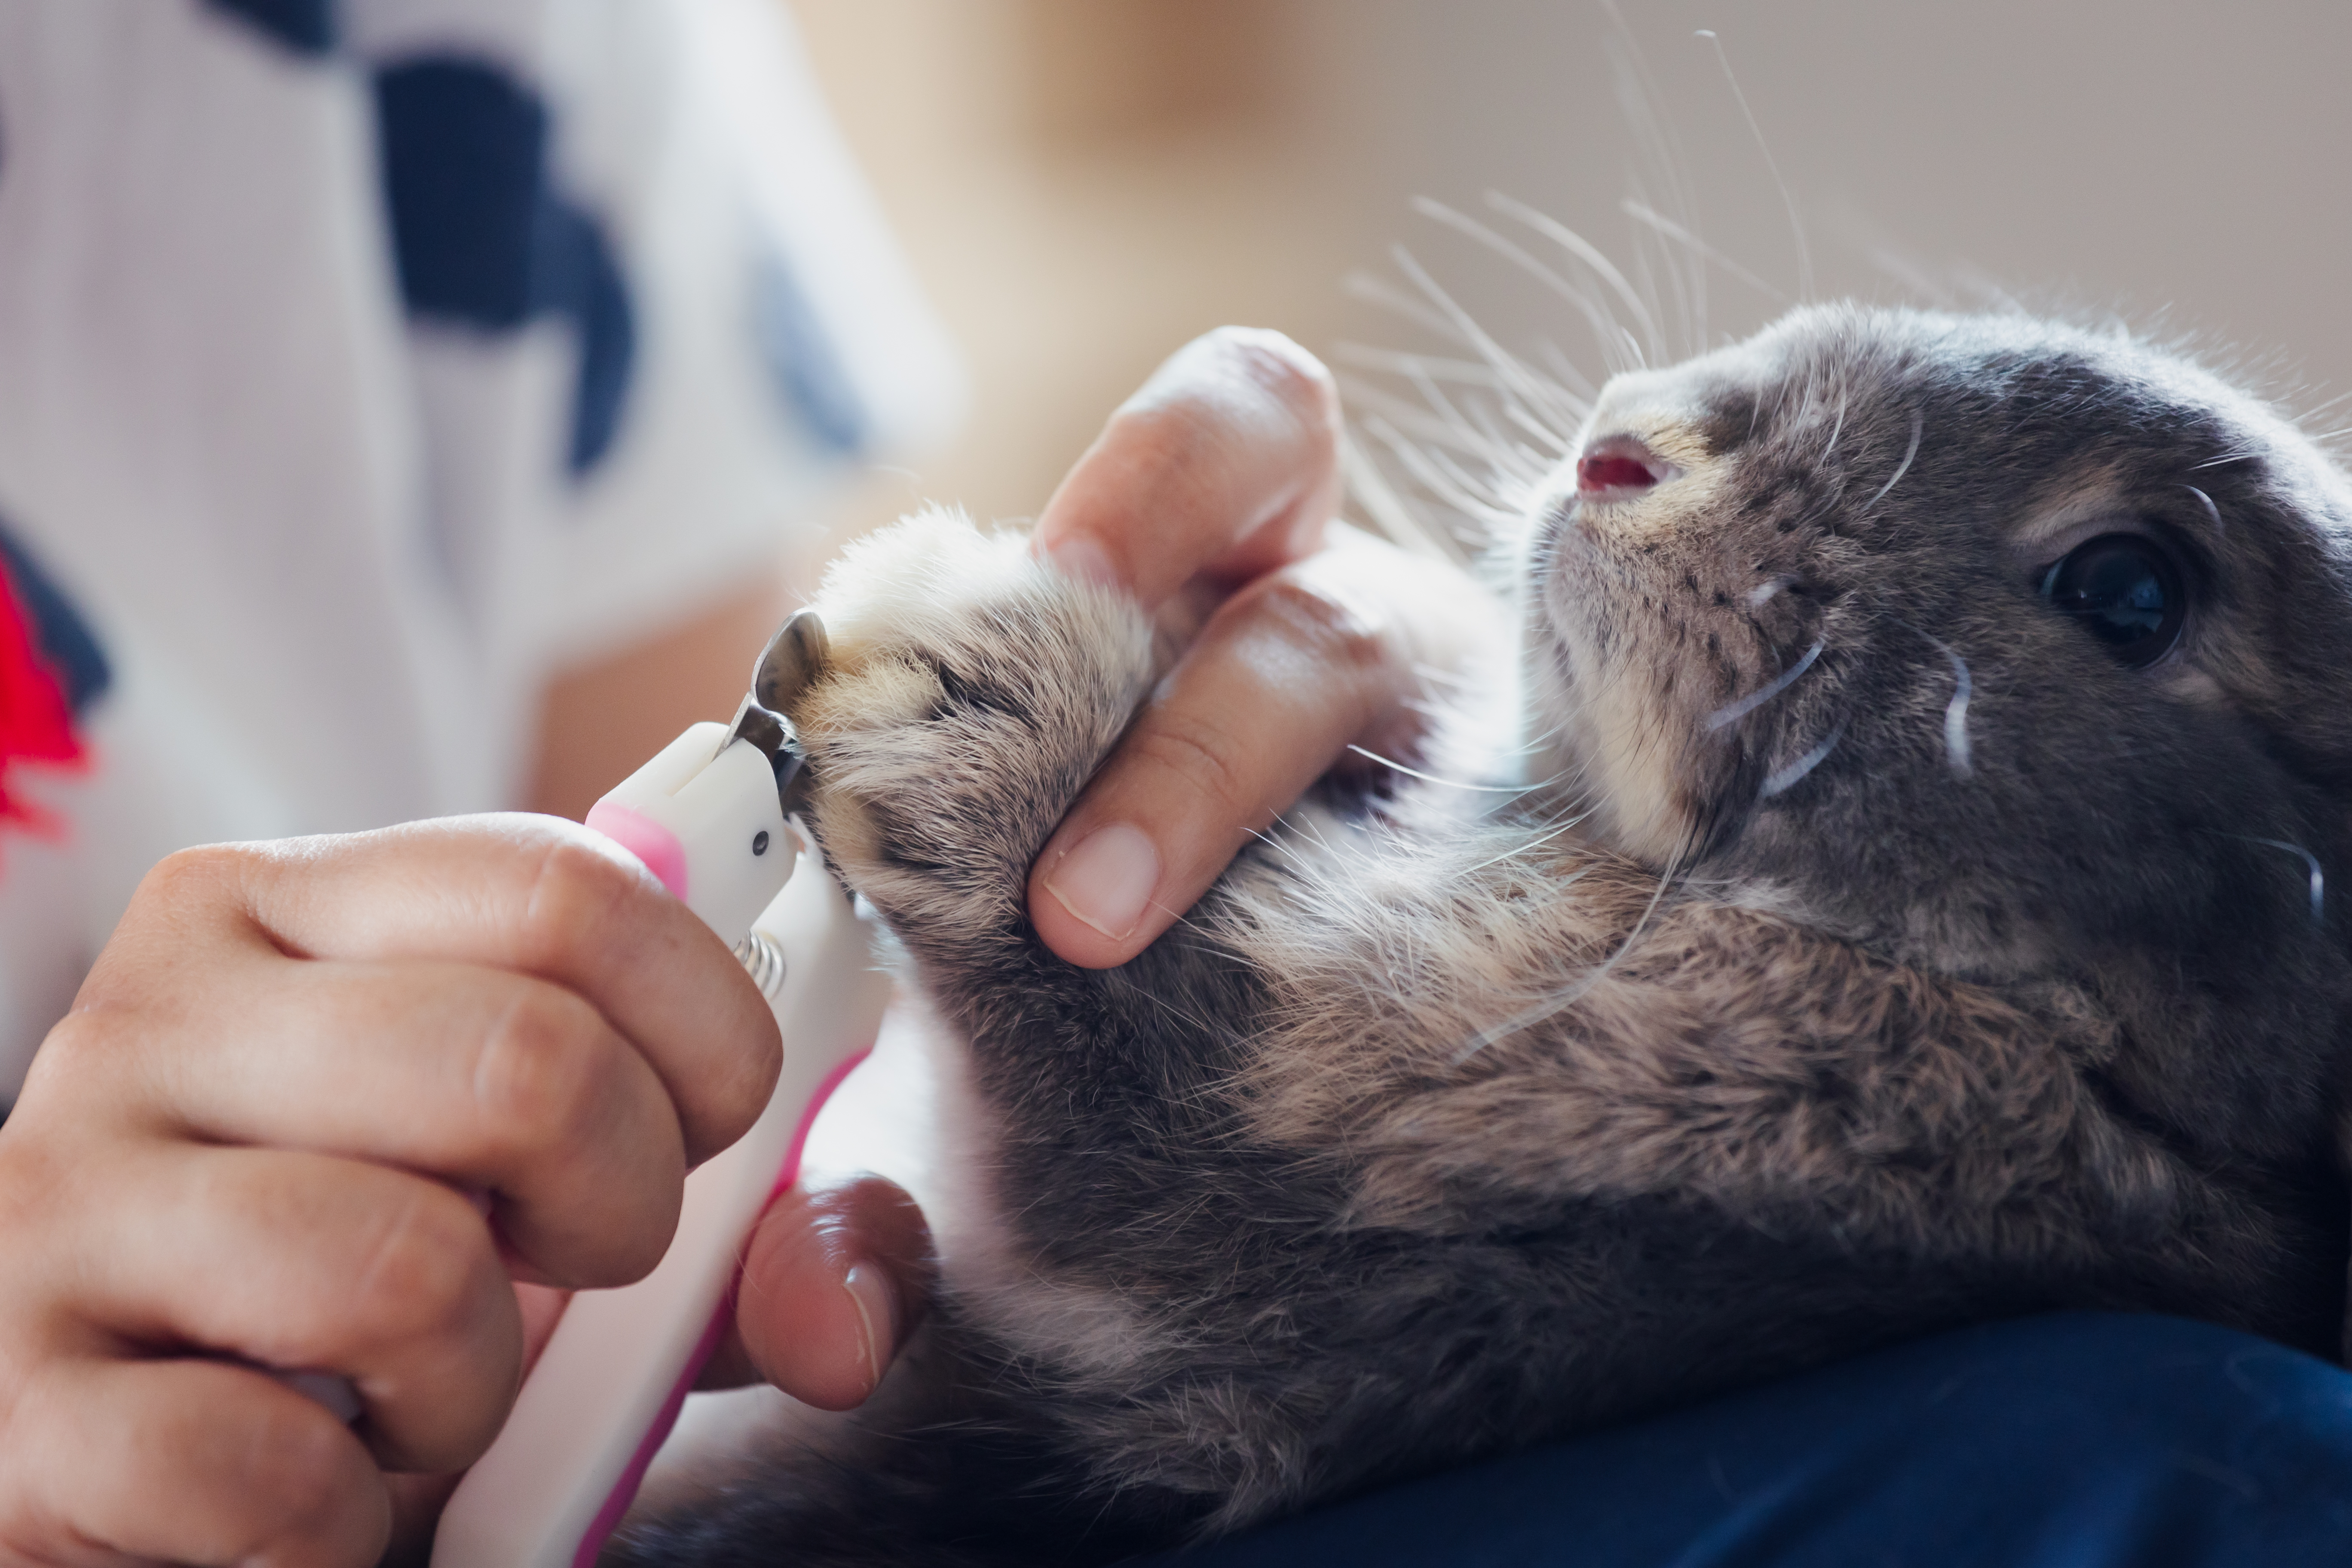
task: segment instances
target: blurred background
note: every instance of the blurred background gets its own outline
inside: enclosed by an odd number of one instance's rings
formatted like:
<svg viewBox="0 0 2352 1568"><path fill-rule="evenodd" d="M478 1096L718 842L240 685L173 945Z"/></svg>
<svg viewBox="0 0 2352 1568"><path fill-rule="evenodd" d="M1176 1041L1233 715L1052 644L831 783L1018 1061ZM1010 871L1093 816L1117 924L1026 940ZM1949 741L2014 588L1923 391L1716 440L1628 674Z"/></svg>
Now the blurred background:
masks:
<svg viewBox="0 0 2352 1568"><path fill-rule="evenodd" d="M2337 301L2352 221L2336 191L2352 108L2339 78L2352 41L2352 6L2272 0L2216 6L2177 0L1978 0L1965 6L1893 5L1857 0L778 0L788 5L836 115L967 358L975 395L961 437L915 472L879 478L845 520L862 527L925 497L962 501L985 517L1032 516L1109 408L1179 342L1224 320L1277 326L1327 355L1349 343L1427 345L1415 327L1350 296L1350 271L1398 279L1390 249L1400 243L1509 348L1548 340L1584 369L1605 370L1570 309L1516 268L1412 208L1424 196L1493 222L1485 194L1500 190L1575 228L1640 281L1644 264L1671 300L1659 234L1622 208L1634 194L1731 263L1708 268L1706 342L1757 327L1800 292L1799 219L1815 294L1921 303L2014 298L2179 339L2301 408L2352 387L2352 316ZM1675 353L1698 346L1669 321Z"/></svg>

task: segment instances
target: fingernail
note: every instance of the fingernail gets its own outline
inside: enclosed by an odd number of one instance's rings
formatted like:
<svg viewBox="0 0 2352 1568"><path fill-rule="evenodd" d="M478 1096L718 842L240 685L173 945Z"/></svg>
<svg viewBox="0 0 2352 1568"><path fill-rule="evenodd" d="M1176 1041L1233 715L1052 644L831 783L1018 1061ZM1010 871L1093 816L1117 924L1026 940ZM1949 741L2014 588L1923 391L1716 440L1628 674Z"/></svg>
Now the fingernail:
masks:
<svg viewBox="0 0 2352 1568"><path fill-rule="evenodd" d="M1056 861L1044 886L1074 917L1114 941L1123 941L1136 927L1157 886L1161 867L1155 845L1141 830L1126 824L1116 824L1095 830Z"/></svg>
<svg viewBox="0 0 2352 1568"><path fill-rule="evenodd" d="M852 1267L844 1279L843 1286L858 1312L869 1384L878 1384L897 1343L898 1303L896 1285L887 1271L873 1264L861 1262Z"/></svg>
<svg viewBox="0 0 2352 1568"><path fill-rule="evenodd" d="M1099 542L1086 534L1070 534L1050 546L1044 552L1045 558L1065 574L1079 580L1108 587L1120 586L1118 575L1108 553Z"/></svg>

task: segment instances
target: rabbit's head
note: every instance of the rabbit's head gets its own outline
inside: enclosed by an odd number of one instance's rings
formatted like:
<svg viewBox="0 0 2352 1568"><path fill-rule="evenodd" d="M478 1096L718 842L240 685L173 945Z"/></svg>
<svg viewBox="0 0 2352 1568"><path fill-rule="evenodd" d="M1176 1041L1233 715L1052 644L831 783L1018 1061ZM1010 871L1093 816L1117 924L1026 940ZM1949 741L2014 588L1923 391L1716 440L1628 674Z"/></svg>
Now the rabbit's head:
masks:
<svg viewBox="0 0 2352 1568"><path fill-rule="evenodd" d="M1528 540L1525 657L1532 767L1596 837L1655 866L1920 965L2093 1016L2113 1043L2099 1080L2191 1142L2269 1159L2306 1154L2334 1100L2352 983L2352 487L2311 442L2263 406L2180 359L2134 342L2035 321L1829 307L1802 310L1750 341L1670 369L1622 375L1604 388L1578 453L1549 486Z"/></svg>

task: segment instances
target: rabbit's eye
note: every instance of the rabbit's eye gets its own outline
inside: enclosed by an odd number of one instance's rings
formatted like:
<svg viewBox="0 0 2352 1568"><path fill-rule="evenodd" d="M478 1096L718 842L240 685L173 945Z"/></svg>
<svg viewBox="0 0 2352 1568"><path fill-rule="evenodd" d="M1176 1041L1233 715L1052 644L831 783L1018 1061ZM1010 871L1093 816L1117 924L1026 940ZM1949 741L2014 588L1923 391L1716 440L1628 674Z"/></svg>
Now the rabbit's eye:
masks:
<svg viewBox="0 0 2352 1568"><path fill-rule="evenodd" d="M2137 534L2111 533L2090 539L2047 569L2039 588L2050 604L2087 629L2129 667L2150 665L2170 650L2179 638L2186 610L2186 593L2180 570L2155 542Z"/></svg>

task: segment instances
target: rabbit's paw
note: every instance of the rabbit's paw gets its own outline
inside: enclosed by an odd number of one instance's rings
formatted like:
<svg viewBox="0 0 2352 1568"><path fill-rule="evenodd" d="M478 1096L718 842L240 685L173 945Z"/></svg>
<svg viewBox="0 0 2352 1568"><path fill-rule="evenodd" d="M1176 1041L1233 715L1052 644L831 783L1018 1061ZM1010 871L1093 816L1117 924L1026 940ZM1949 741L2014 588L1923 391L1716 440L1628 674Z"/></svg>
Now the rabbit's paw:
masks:
<svg viewBox="0 0 2352 1568"><path fill-rule="evenodd" d="M814 776L809 818L832 864L908 938L1003 936L1018 926L1029 863L1126 725L1151 679L1151 626L1139 605L1112 590L1077 581L1033 558L1021 534L982 535L960 513L930 509L855 543L827 574L817 602L830 645L826 672L788 705Z"/></svg>

